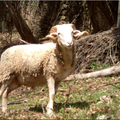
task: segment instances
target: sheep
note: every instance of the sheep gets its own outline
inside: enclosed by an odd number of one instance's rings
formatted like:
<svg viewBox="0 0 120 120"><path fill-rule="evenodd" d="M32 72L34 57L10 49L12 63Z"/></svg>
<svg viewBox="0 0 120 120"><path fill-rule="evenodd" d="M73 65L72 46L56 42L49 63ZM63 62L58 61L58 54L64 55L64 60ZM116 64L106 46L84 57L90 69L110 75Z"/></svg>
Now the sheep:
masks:
<svg viewBox="0 0 120 120"><path fill-rule="evenodd" d="M52 42L43 44L33 44L19 45L13 46L7 49L3 52L1 56L0 67L0 96L2 96L2 112L6 114L7 112L7 101L8 95L11 91L16 89L22 85L24 85L30 87L34 87L46 84L47 83L48 84L49 94L49 102L46 108L47 112L47 114L51 114L53 110L53 103L55 95L56 92L59 86L60 82L73 72L75 66L76 60L74 42L74 40L80 39L83 35L88 34L86 31L81 32L78 30L76 30L75 26L72 24L65 24L61 25L57 25L52 27L50 31L50 34L45 37L52 40Z"/></svg>

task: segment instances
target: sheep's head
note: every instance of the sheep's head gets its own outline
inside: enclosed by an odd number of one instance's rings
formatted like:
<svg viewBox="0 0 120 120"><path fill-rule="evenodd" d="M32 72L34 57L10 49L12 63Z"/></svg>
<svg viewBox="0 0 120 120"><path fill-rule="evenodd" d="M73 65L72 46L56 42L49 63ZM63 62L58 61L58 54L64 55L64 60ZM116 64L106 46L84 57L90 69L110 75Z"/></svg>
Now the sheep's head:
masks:
<svg viewBox="0 0 120 120"><path fill-rule="evenodd" d="M73 41L76 40L80 39L83 35L87 34L89 33L85 31L81 32L78 30L76 30L75 26L72 24L65 24L61 25L57 25L52 27L50 31L50 35L45 36L50 39L55 43L57 43L61 46L69 48L71 48L73 44Z"/></svg>

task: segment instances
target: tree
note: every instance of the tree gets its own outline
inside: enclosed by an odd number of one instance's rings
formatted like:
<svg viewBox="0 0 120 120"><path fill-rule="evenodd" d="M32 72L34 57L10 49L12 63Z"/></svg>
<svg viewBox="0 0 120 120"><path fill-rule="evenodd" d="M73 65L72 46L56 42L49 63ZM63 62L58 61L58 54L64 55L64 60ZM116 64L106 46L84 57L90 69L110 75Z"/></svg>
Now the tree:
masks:
<svg viewBox="0 0 120 120"><path fill-rule="evenodd" d="M118 6L118 10L117 23L117 27L120 27L120 2L119 0Z"/></svg>
<svg viewBox="0 0 120 120"><path fill-rule="evenodd" d="M31 43L38 43L38 41L36 40L28 26L20 14L20 12L15 5L15 2L12 2L8 1L10 2L4 1L5 4L11 17L13 21L15 26L22 38L23 39L26 41L27 41Z"/></svg>
<svg viewBox="0 0 120 120"><path fill-rule="evenodd" d="M102 30L103 31L110 29L115 23L116 25L117 19L118 3L118 1L87 1L88 8L89 10L89 14L93 28L93 33L95 33Z"/></svg>

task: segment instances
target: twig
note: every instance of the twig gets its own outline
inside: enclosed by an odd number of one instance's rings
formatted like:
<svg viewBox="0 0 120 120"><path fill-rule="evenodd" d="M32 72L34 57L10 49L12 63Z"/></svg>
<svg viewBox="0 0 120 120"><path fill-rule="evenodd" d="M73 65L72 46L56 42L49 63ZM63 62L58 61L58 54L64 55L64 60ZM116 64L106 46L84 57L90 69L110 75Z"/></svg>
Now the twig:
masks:
<svg viewBox="0 0 120 120"><path fill-rule="evenodd" d="M116 84L120 83L120 82L117 82L113 83L109 83L102 86L106 86L111 85L113 86L119 89L120 89L120 87L115 86L114 84Z"/></svg>
<svg viewBox="0 0 120 120"><path fill-rule="evenodd" d="M120 87L115 86L114 84L116 84L120 83L120 82L116 82L114 83L110 83L99 86L96 90L99 90L102 86L102 88L109 85L113 86L119 89L120 89ZM91 87L90 85L89 89ZM93 86L93 85L92 84L92 86Z"/></svg>
<svg viewBox="0 0 120 120"><path fill-rule="evenodd" d="M28 99L23 99L16 101L8 102L7 105L16 104L21 104L23 101L25 103L29 101ZM1 107L3 105L1 104L0 104Z"/></svg>
<svg viewBox="0 0 120 120"><path fill-rule="evenodd" d="M20 41L26 44L31 44L25 41L25 40L19 39Z"/></svg>
<svg viewBox="0 0 120 120"><path fill-rule="evenodd" d="M43 103L42 106L43 114L47 114L45 112L44 106L43 108Z"/></svg>
<svg viewBox="0 0 120 120"><path fill-rule="evenodd" d="M45 37L43 38L39 38L39 43L41 43L41 44L47 41L51 42L51 40Z"/></svg>
<svg viewBox="0 0 120 120"><path fill-rule="evenodd" d="M111 54L111 53L111 41L109 47L110 45L109 50L110 48L110 57L113 64L114 66L115 64Z"/></svg>
<svg viewBox="0 0 120 120"><path fill-rule="evenodd" d="M7 105L18 104L22 103L23 101L25 103L29 101L28 99L20 99L22 100L14 101L7 103ZM3 104L0 104L0 108L2 105Z"/></svg>

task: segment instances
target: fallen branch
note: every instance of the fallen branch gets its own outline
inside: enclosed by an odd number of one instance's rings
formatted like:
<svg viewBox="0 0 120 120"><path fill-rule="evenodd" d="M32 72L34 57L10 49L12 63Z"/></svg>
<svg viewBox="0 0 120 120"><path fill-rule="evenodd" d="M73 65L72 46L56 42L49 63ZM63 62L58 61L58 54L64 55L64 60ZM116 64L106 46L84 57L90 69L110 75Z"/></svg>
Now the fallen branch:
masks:
<svg viewBox="0 0 120 120"><path fill-rule="evenodd" d="M120 66L118 65L119 66L114 66L109 68L98 71L93 72L85 74L76 74L68 76L63 82L65 81L69 81L77 79L81 80L82 79L87 79L92 77L96 77L94 78L98 77L109 76L116 75L120 73Z"/></svg>
<svg viewBox="0 0 120 120"><path fill-rule="evenodd" d="M20 104L24 102L25 103L29 101L28 99L23 99L16 101L8 102L7 105L16 104ZM1 104L0 104L1 107L3 105Z"/></svg>
<svg viewBox="0 0 120 120"><path fill-rule="evenodd" d="M51 40L45 37L43 38L39 38L39 43L42 44L47 42L51 42ZM30 43L24 40L19 38L20 42L21 42L25 44L33 44L31 43Z"/></svg>
<svg viewBox="0 0 120 120"><path fill-rule="evenodd" d="M25 40L19 39L22 43L29 44L31 44L25 41Z"/></svg>
<svg viewBox="0 0 120 120"><path fill-rule="evenodd" d="M39 43L44 44L42 43L51 42L51 40L45 37L43 38L39 38Z"/></svg>

